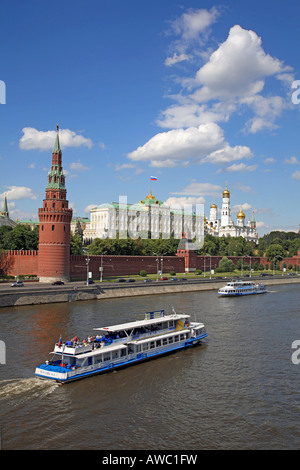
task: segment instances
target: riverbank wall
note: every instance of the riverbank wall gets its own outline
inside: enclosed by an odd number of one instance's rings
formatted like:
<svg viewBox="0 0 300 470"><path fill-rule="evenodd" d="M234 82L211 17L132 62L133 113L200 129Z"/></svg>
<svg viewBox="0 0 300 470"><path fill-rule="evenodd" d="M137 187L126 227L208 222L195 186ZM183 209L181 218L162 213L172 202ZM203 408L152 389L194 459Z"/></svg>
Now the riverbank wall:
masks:
<svg viewBox="0 0 300 470"><path fill-rule="evenodd" d="M18 288L12 292L8 290L0 293L0 308L18 306L68 302L91 300L101 300L149 295L174 294L174 293L218 290L221 286L225 284L226 280L207 280L203 281L195 280L197 281L175 282L153 282L152 286L141 284L122 286L105 286L105 284L98 284L90 286L77 287L75 291L73 287L64 286L54 287L30 287ZM267 286L273 286L281 284L300 284L300 278L288 278L283 278L267 279L262 282Z"/></svg>

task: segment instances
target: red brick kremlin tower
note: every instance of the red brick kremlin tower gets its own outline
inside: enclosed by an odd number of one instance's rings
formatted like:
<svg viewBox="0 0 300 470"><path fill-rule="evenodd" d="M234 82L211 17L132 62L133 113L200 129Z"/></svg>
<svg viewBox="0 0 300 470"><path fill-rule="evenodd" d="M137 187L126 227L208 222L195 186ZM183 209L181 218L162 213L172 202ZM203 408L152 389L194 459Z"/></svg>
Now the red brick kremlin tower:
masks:
<svg viewBox="0 0 300 470"><path fill-rule="evenodd" d="M59 129L57 125L57 133L54 148L52 154L52 164L51 169L48 175L48 181L43 202L43 208L38 209L39 219L39 244L38 267L38 274L40 282L52 283L53 281L60 280L67 282L70 280L70 226L72 218L72 209L68 209L68 201L66 197L65 178L62 167L62 154L59 141Z"/></svg>

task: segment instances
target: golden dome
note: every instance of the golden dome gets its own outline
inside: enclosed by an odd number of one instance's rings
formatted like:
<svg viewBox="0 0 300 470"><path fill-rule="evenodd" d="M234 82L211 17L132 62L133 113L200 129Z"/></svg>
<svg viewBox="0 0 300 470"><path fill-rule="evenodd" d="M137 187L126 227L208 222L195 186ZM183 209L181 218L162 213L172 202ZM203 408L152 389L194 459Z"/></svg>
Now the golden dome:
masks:
<svg viewBox="0 0 300 470"><path fill-rule="evenodd" d="M214 203L209 207L217 209L217 205Z"/></svg>
<svg viewBox="0 0 300 470"><path fill-rule="evenodd" d="M223 192L223 198L229 198L230 196L230 192L227 188L227 184L226 187L226 188Z"/></svg>
<svg viewBox="0 0 300 470"><path fill-rule="evenodd" d="M237 218L240 219L245 219L245 215L243 211L242 210L241 208L238 214L237 213Z"/></svg>
<svg viewBox="0 0 300 470"><path fill-rule="evenodd" d="M155 198L152 194L150 189L150 191L149 195L144 199L149 200L150 199L155 200Z"/></svg>

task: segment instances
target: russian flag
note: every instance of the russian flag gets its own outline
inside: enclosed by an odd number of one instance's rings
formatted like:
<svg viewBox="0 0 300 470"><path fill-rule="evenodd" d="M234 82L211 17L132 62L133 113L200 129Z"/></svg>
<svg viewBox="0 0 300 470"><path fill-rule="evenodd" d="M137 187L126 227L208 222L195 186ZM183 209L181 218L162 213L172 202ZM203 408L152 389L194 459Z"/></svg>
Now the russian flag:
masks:
<svg viewBox="0 0 300 470"><path fill-rule="evenodd" d="M157 177L153 176L150 177L151 181L157 181Z"/></svg>

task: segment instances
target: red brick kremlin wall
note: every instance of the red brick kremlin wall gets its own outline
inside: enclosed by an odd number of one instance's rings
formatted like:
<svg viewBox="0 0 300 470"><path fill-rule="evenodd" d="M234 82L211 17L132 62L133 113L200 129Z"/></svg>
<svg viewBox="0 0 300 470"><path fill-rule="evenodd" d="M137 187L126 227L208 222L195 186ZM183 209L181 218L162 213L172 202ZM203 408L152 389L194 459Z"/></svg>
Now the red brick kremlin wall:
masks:
<svg viewBox="0 0 300 470"><path fill-rule="evenodd" d="M155 274L157 270L156 256L114 256L104 255L102 260L103 264L103 276L137 275L141 270L145 270L149 273ZM12 275L17 276L18 270L18 257L19 259L19 275L38 274L38 251L15 251L9 251L0 255L0 274ZM70 260L70 275L71 279L85 279L87 271L86 260L86 256L78 255L71 255ZM163 273L168 273L174 270L176 274L185 272L185 257L175 256L163 256ZM94 279L100 279L101 256L90 256L89 270L92 274ZM210 257L199 256L195 255L193 262L195 268L208 272L210 268ZM284 261L287 264L297 265L300 267L300 255L288 258L280 262L281 268ZM211 256L211 269L216 268L222 258L221 256ZM266 258L262 257L251 257L252 266L257 260L259 263L271 265ZM249 258L245 257L227 257L232 259L235 265L239 259L243 258L244 262L249 264ZM159 262L158 269L161 270L161 257L159 257Z"/></svg>

